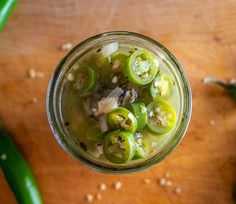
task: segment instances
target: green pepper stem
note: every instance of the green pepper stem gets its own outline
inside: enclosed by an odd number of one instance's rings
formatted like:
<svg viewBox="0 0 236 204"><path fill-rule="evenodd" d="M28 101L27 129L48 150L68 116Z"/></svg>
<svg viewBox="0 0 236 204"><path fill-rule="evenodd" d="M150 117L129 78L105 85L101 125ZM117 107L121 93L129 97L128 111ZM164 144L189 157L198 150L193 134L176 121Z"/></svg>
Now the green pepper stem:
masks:
<svg viewBox="0 0 236 204"><path fill-rule="evenodd" d="M221 86L228 91L230 95L233 99L235 102L236 100L236 85L235 83L231 84L224 83L213 77L206 77L204 78L203 78L202 82L205 84L209 83L213 83Z"/></svg>
<svg viewBox="0 0 236 204"><path fill-rule="evenodd" d="M225 88L227 88L228 85L224 83L213 77L205 77L205 79L204 77L202 81L204 84L211 83L217 84Z"/></svg>

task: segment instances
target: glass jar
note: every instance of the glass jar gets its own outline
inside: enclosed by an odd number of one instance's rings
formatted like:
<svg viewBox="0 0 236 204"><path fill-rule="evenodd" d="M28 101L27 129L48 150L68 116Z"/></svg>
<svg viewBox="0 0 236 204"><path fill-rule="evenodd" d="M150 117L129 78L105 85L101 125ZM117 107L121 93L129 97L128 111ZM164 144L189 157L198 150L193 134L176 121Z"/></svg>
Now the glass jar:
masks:
<svg viewBox="0 0 236 204"><path fill-rule="evenodd" d="M143 35L131 32L121 31L115 31L100 34L89 38L76 46L63 58L57 66L55 71L53 74L49 84L46 102L49 123L54 136L63 149L75 158L87 166L97 171L116 174L121 173L137 172L138 171L144 170L158 163L174 150L183 138L188 126L190 120L192 104L192 99L190 85L186 75L181 65L169 50L168 50L160 43L150 38ZM175 77L177 82L180 94L180 104L179 117L176 124L176 127L170 140L164 144L162 148L155 154L143 160L139 160L125 164L120 165L107 163L107 165L96 160L89 159L78 151L78 145L70 136L63 126L62 115L60 107L62 100L61 102L62 85L66 75L75 61L78 60L92 49L96 48L114 41L128 42L130 44L138 46L148 50L167 61L170 66L170 70Z"/></svg>

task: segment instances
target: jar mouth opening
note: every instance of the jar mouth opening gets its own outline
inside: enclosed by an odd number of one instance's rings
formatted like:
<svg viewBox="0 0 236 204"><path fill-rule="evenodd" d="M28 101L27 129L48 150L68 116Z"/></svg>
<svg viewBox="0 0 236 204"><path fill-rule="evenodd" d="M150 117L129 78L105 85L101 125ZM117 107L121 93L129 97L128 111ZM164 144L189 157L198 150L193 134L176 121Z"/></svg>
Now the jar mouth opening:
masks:
<svg viewBox="0 0 236 204"><path fill-rule="evenodd" d="M71 155L78 160L83 164L97 171L114 174L135 172L144 170L158 163L162 160L174 150L181 141L188 127L191 115L192 107L192 101L191 90L189 82L182 66L169 50L157 41L146 36L136 33L125 31L114 31L112 32L108 32L96 35L89 38L75 46L59 63L56 68L50 80L47 93L46 102L47 113L49 124L55 138L62 148ZM80 56L79 51L84 51L80 54L83 54L89 47L85 47L92 43L94 44L110 40L115 38L126 38L129 42L128 38L134 38L138 41L140 40L144 43L146 43L154 49L160 49L168 58L172 62L181 81L183 85L183 91L182 95L183 105L182 117L174 136L173 135L169 142L164 146L168 146L168 148L164 148L159 152L153 156L147 159L139 161L139 163L116 166L103 165L90 160L82 155L77 151L71 148L71 143L64 138L65 133L62 128L58 119L57 114L59 110L56 98L58 89L58 79L61 77L65 64L75 56Z"/></svg>

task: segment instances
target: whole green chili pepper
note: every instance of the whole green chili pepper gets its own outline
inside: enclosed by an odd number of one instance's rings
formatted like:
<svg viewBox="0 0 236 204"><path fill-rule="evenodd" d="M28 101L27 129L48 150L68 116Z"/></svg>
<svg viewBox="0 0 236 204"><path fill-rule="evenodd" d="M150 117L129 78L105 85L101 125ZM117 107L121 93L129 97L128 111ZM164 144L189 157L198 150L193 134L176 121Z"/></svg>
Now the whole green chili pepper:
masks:
<svg viewBox="0 0 236 204"><path fill-rule="evenodd" d="M0 0L0 31L2 31L7 21L9 16L10 16L11 13L18 1L19 0Z"/></svg>
<svg viewBox="0 0 236 204"><path fill-rule="evenodd" d="M7 181L15 195L16 198L19 204L42 204L43 202L38 188L31 171L27 163L16 147L11 139L9 134L5 131L2 124L0 122L0 165Z"/></svg>
<svg viewBox="0 0 236 204"><path fill-rule="evenodd" d="M211 77L206 77L202 80L204 84L205 83L213 83L218 85L222 87L229 92L230 96L232 97L235 102L236 102L236 83L232 82L233 83L226 83L222 82L215 78Z"/></svg>
<svg viewBox="0 0 236 204"><path fill-rule="evenodd" d="M236 204L236 182L234 182L232 188L232 193L233 203Z"/></svg>

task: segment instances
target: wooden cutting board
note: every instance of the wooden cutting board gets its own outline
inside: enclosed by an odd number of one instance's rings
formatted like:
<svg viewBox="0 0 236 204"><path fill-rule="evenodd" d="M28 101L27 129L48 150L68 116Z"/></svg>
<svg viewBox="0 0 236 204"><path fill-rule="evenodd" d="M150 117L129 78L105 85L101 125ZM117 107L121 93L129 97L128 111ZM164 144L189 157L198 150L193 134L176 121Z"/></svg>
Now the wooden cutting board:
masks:
<svg viewBox="0 0 236 204"><path fill-rule="evenodd" d="M187 0L152 0L148 1L128 0L99 1L93 0L34 0L30 1L22 0L10 18L4 32L0 33L0 116L13 136L19 148L29 162L40 188L46 204L72 204L85 203L84 196L88 193L95 195L99 192L98 185L105 182L108 190L101 192L102 200L96 200L92 203L115 204L202 204L208 203L215 204L225 204L232 203L231 193L232 187L232 182L236 180L236 105L221 88L212 85L206 86L201 83L201 79L206 76L215 76L223 80L236 76L236 0L207 0L203 1ZM142 33L160 41L174 53L184 66L191 83L193 94L193 111L190 126L184 139L175 152L155 167L145 172L122 176L106 175L95 172L83 166L72 158L61 149L51 134L47 120L45 106L45 96L49 79L57 63L67 52L60 49L61 45L69 42L75 44L95 34L112 30L127 30ZM0 172L0 204L13 204L17 202ZM163 178L166 172L170 172L171 187L162 188L158 183L158 179ZM27 72L30 68L45 73L43 78L32 79L28 77ZM116 190L112 187L115 181L121 181L123 185L120 190ZM179 196L174 193L175 187L180 187L182 191ZM144 184L144 178L151 179L151 184ZM33 98L37 99L36 103L32 102Z"/></svg>

